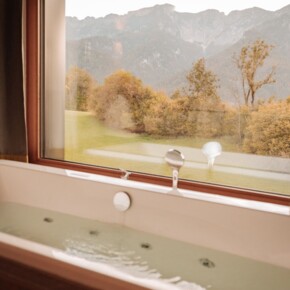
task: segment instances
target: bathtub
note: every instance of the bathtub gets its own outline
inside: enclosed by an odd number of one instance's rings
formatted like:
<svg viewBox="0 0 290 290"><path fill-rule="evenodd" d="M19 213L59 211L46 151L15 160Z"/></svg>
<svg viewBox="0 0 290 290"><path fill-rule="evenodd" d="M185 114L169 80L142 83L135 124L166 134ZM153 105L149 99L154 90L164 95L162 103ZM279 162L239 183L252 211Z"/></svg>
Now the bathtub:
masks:
<svg viewBox="0 0 290 290"><path fill-rule="evenodd" d="M248 201L236 198L225 197L185 190L181 190L182 196L169 195L170 188L166 187L67 170L10 161L0 160L0 204L16 204L55 212L123 227L167 239L178 241L187 245L195 245L242 258L280 268L290 277L290 231L289 206L277 205L254 201ZM6 232L0 232L0 285L8 285L13 280L14 289L64 289L64 285L70 289L176 289L175 287L152 279L146 279L125 273L109 266L72 256L54 247L10 234ZM114 195L119 191L128 193L132 204L126 212L118 211L113 204ZM196 284L196 288L180 288L183 289L210 289L211 285L200 287ZM290 289L277 286L275 290Z"/></svg>

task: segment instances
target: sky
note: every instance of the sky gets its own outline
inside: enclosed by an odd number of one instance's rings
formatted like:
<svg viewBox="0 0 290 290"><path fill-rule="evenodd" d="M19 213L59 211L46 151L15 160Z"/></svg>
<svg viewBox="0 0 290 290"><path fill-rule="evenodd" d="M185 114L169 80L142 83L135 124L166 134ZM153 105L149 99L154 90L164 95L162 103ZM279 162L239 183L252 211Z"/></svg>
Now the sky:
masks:
<svg viewBox="0 0 290 290"><path fill-rule="evenodd" d="M157 4L163 4L168 3L174 5L177 12L189 12L194 13L210 9L216 9L227 14L231 11L236 10L242 10L247 8L258 7L268 10L273 11L277 10L289 4L290 4L290 0L214 0L66 0L66 16L75 16L82 19L88 16L98 17L102 17L112 13L121 15L125 14L129 11L137 10L141 8L153 6Z"/></svg>

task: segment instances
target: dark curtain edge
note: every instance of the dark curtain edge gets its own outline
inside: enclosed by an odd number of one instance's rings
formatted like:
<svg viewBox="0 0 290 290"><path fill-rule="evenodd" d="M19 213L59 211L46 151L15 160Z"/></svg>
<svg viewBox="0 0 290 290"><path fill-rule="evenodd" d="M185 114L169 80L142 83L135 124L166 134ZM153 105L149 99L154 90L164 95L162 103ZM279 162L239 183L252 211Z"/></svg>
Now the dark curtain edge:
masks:
<svg viewBox="0 0 290 290"><path fill-rule="evenodd" d="M0 98L1 97L0 103L2 107L2 113L0 119L2 123L1 134L0 159L11 160L15 161L28 162L26 117L25 94L25 76L24 55L25 51L24 44L25 30L24 32L25 22L24 16L25 8L25 1L19 0L10 0L1 4L1 39L2 45L0 58L1 60L1 80L4 82L1 88ZM9 81L16 79L16 83Z"/></svg>
<svg viewBox="0 0 290 290"><path fill-rule="evenodd" d="M7 160L16 161L28 163L28 156L26 155L12 155L4 154L0 154L0 160Z"/></svg>

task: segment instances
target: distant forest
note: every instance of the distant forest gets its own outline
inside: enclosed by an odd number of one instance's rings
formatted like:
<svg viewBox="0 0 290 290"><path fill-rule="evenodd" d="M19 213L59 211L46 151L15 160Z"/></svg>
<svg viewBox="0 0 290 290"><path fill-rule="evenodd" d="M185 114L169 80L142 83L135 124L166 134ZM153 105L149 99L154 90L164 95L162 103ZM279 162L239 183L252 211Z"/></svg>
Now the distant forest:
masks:
<svg viewBox="0 0 290 290"><path fill-rule="evenodd" d="M76 66L69 68L66 78L66 100L65 104L67 110L87 111L93 112L100 122L111 127L151 136L174 137L186 136L191 137L214 138L230 137L239 145L242 152L273 156L290 157L290 96L282 101L277 95L265 100L256 101L256 94L261 88L275 82L275 68L258 76L257 71L264 66L264 62L271 54L272 46L261 39L257 39L249 45L245 45L233 59L241 77L242 101L234 105L222 100L218 93L219 83L218 75L207 67L205 58L198 59L184 78L186 85L178 89L170 96L163 92L154 90L128 71L122 70L117 70L106 78L103 84L98 84L89 72Z"/></svg>

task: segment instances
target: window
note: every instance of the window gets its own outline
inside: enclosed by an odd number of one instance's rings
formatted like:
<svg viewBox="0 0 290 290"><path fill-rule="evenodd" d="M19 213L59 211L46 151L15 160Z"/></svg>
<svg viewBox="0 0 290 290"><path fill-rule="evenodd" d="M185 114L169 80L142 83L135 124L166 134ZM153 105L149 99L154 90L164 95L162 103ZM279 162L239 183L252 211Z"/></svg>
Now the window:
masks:
<svg viewBox="0 0 290 290"><path fill-rule="evenodd" d="M43 81L42 86L42 123L41 138L42 142L40 159L64 161L76 164L96 166L96 172L115 175L121 174L120 168L133 172L133 178L147 177L150 181L170 183L171 174L171 169L164 160L165 153L173 147L185 155L185 164L180 170L181 186L215 192L225 191L240 194L246 194L247 199L258 194L266 196L290 194L290 105L289 77L290 69L289 36L289 6L269 8L275 11L252 8L225 14L216 10L209 10L201 12L194 11L188 0L188 8L176 6L155 2L149 5L126 6L127 1L107 1L112 10L103 12L104 4L96 1L61 0L41 0L43 12L43 26L41 32L44 36L41 50ZM88 7L92 4L88 11L96 11L94 15L79 14L83 5ZM229 10L243 9L238 7Z"/></svg>

